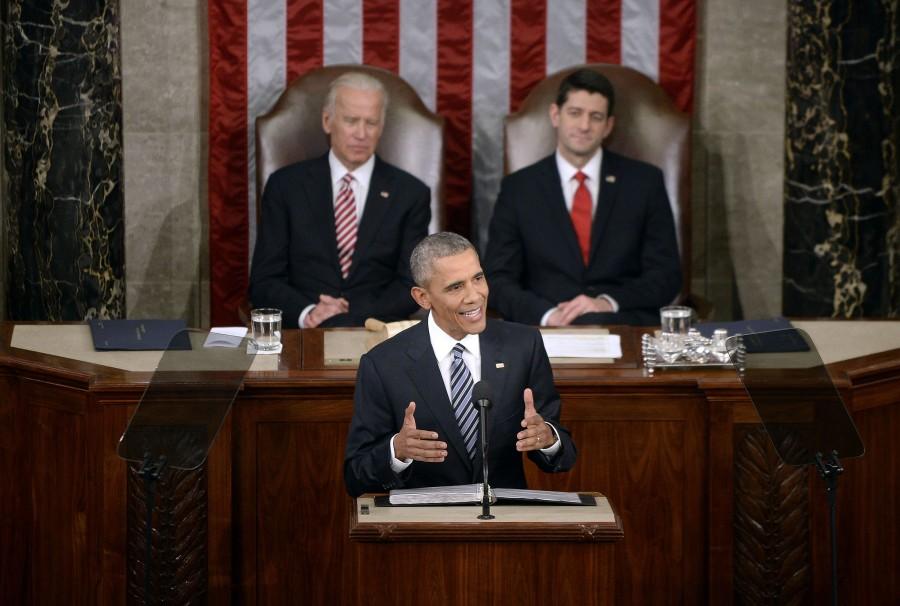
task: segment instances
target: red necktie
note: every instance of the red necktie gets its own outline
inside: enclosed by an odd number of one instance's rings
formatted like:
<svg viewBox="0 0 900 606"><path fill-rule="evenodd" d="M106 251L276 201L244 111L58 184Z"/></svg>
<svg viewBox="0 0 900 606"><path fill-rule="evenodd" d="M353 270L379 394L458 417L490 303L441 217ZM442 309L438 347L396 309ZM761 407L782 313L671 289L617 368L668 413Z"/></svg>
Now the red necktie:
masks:
<svg viewBox="0 0 900 606"><path fill-rule="evenodd" d="M575 192L571 212L571 217L582 254L585 265L587 265L589 260L591 233L592 215L592 204L590 192L585 184L587 176L579 170L574 177L579 183Z"/></svg>
<svg viewBox="0 0 900 606"><path fill-rule="evenodd" d="M357 218L355 198L351 186L354 177L348 173L341 179L341 185L335 205L335 216L336 236L339 260L343 278L347 278L351 264L357 236Z"/></svg>

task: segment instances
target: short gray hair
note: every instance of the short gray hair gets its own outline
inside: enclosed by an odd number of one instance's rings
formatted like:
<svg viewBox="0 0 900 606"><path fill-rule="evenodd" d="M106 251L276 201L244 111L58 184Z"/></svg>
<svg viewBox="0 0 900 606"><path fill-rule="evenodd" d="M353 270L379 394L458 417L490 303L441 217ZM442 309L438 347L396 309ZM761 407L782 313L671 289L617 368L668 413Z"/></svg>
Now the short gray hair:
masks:
<svg viewBox="0 0 900 606"><path fill-rule="evenodd" d="M413 279L417 286L424 287L432 276L434 261L440 258L456 255L469 250L477 251L472 243L464 237L452 232L439 232L428 236L421 240L411 253L410 266Z"/></svg>
<svg viewBox="0 0 900 606"><path fill-rule="evenodd" d="M367 91L375 91L380 93L382 101L382 122L386 113L389 98L386 90L381 81L374 77L362 72L350 71L343 74L336 78L330 83L328 92L323 107L323 112L333 116L336 102L337 90L342 87Z"/></svg>

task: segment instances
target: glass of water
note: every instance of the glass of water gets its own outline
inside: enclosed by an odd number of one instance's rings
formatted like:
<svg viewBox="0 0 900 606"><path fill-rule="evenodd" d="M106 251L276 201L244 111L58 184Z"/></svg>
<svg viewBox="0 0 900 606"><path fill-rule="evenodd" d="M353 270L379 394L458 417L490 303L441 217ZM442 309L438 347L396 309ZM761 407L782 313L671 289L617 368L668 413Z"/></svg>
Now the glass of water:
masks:
<svg viewBox="0 0 900 606"><path fill-rule="evenodd" d="M660 316L661 328L660 335L657 341L657 350L665 362L674 363L684 354L687 343L687 338L691 325L693 311L690 307L682 306L667 306L660 309Z"/></svg>
<svg viewBox="0 0 900 606"><path fill-rule="evenodd" d="M282 311L274 308L260 308L251 310L252 336L252 340L258 351L269 351L277 349L281 342Z"/></svg>
<svg viewBox="0 0 900 606"><path fill-rule="evenodd" d="M691 327L693 310L689 307L685 306L668 306L660 308L661 333L666 334L687 335Z"/></svg>

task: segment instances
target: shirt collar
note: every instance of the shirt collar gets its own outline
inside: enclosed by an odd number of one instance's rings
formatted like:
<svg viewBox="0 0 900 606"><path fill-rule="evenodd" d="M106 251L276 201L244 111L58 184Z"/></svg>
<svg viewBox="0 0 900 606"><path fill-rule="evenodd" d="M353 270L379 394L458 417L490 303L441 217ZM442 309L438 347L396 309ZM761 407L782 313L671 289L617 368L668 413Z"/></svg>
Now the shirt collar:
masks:
<svg viewBox="0 0 900 606"><path fill-rule="evenodd" d="M443 329L439 327L434 319L434 314L429 311L428 320L428 328L430 340L436 359L440 361L449 355L455 345L459 342L476 358L480 358L480 342L478 334L468 334L462 340L458 341L446 333Z"/></svg>
<svg viewBox="0 0 900 606"><path fill-rule="evenodd" d="M330 171L333 185L336 186L346 173L350 173L358 183L367 185L370 181L374 168L375 158L374 154L363 164L352 171L348 170L335 155L333 150L330 150L328 156ZM336 187L334 191L338 191Z"/></svg>
<svg viewBox="0 0 900 606"><path fill-rule="evenodd" d="M574 178L575 174L580 170L594 183L599 183L600 169L604 149L600 147L591 159L580 169L576 168L564 158L557 148L555 154L556 162L559 174L563 183L567 183Z"/></svg>

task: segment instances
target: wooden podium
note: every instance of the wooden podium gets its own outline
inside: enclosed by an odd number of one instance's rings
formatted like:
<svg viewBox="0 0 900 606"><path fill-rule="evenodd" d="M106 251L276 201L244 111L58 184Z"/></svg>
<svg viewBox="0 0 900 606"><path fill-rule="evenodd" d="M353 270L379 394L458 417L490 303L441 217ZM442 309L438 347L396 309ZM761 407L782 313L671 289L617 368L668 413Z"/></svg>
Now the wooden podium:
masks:
<svg viewBox="0 0 900 606"><path fill-rule="evenodd" d="M614 544L624 537L621 521L606 497L598 493L588 493L595 497L596 504L591 506L544 505L516 504L491 506L495 520L479 520L480 505L406 507L377 507L373 495L364 495L351 503L349 532L357 562L357 582L346 591L358 592L360 597L377 595L380 603L401 604L437 603L482 605L495 604L614 604Z"/></svg>
<svg viewBox="0 0 900 606"><path fill-rule="evenodd" d="M285 330L282 354L257 357L204 466L191 481L177 484L197 495L197 507L178 514L205 531L205 557L188 561L208 588L208 604L274 605L403 603L411 594L434 603L466 602L464 588L481 587L488 603L577 604L576 593L618 605L685 604L741 604L750 595L776 588L800 603L817 604L830 600L828 516L818 477L782 466L737 375L727 368L645 372L640 366L640 329L611 327L622 339L623 357L607 364L553 364L554 380L563 402L562 424L573 433L579 461L568 474L546 474L525 463L529 488L571 492L588 486L604 492L615 505L628 539L604 543L601 536L492 538L468 528L429 529L424 539L399 538L416 528L352 523L380 540L350 538L351 508L343 481L343 458L353 406L355 365L329 355L328 337L366 338L362 331ZM94 352L87 325L0 324L0 595L2 604L127 605L134 579L127 575L136 526L127 502L135 484L131 468L115 455L117 443L159 360L159 352ZM841 569L841 603L900 604L900 473L900 322L796 322L813 336L866 444L866 457L846 461L837 512L843 562L865 563Z"/></svg>

